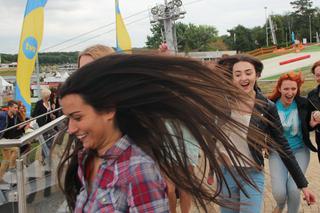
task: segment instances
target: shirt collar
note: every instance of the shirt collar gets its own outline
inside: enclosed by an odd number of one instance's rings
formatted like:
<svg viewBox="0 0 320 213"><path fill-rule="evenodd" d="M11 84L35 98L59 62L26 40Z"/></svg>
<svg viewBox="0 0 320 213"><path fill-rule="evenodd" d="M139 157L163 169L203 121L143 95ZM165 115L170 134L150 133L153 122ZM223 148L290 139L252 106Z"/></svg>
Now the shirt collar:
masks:
<svg viewBox="0 0 320 213"><path fill-rule="evenodd" d="M130 138L126 135L125 135L119 139L111 148L106 151L106 153L102 156L101 157L103 158L116 157L120 156L131 144L131 142Z"/></svg>
<svg viewBox="0 0 320 213"><path fill-rule="evenodd" d="M126 135L125 135L119 139L111 148L106 151L104 155L100 156L102 158L106 160L112 159L116 159L126 150L131 146L132 142L132 140ZM86 159L88 155L89 150L84 149L79 152L79 158L80 162L84 162Z"/></svg>

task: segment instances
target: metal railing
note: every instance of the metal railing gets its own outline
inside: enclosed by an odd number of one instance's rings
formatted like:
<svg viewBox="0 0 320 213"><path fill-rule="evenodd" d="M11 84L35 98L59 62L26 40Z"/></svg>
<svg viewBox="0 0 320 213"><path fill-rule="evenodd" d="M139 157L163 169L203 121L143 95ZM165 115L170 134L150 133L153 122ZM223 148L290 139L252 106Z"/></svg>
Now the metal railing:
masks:
<svg viewBox="0 0 320 213"><path fill-rule="evenodd" d="M32 183L26 182L27 176L27 171L26 169L28 165L26 161L30 154L36 152L35 150L40 148L40 155L44 155L43 154L42 146L47 144L48 142L52 142L55 135L51 136L45 140L43 140L43 135L46 135L49 131L57 128L62 126L66 121L66 116L61 116L47 124L25 135L18 139L0 139L0 149L17 148L16 171L16 187L12 187L12 189L7 191L4 197L6 197L8 202L18 202L18 209L19 213L23 213L27 212L27 196L33 193L32 188ZM34 148L26 153L21 154L20 148L30 143L35 140L39 142L38 146ZM38 116L27 121L1 131L0 130L0 134L3 132L29 122L38 118L62 109L60 108L55 110L54 110L40 116ZM49 184L56 184L56 179L51 177L50 178L48 178L54 182ZM49 172L51 176L55 174L55 169L57 168L52 168L53 173ZM38 139L42 137L42 141ZM47 179L46 175L43 179ZM1 194L3 192L0 190ZM58 159L55 160L58 161ZM46 185L43 186L46 187Z"/></svg>
<svg viewBox="0 0 320 213"><path fill-rule="evenodd" d="M30 122L42 117L43 117L50 114L55 112L63 110L62 109L62 107L61 107L59 108L58 108L54 110L52 110L48 112L35 117L31 118L28 120L22 122L13 126L12 126L0 131L0 135L5 132L7 131L23 125L30 123Z"/></svg>

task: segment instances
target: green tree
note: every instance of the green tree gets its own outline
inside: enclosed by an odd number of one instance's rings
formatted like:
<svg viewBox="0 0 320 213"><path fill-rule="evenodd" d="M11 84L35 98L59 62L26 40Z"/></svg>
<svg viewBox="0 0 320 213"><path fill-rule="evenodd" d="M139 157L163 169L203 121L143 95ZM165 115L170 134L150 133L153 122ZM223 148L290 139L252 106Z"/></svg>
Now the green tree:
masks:
<svg viewBox="0 0 320 213"><path fill-rule="evenodd" d="M253 37L252 30L241 25L239 25L234 28L229 30L228 31L230 35L231 36L224 36L224 41L231 49L243 52L255 49L258 46L255 41L255 38Z"/></svg>
<svg viewBox="0 0 320 213"><path fill-rule="evenodd" d="M217 40L218 36L218 32L215 27L206 25L185 24L181 23L176 23L176 30L178 49L180 51L188 52L189 51L206 51L214 49L209 45ZM155 25L151 28L152 36L147 36L147 40L146 44L148 48L156 49L164 40L162 35L164 31L161 31L162 27L158 24L159 25Z"/></svg>
<svg viewBox="0 0 320 213"><path fill-rule="evenodd" d="M294 11L291 15L292 17L293 29L292 29L296 34L297 39L308 38L309 38L309 27L310 21L311 23L313 18L314 20L314 15L316 12L316 8L313 7L313 1L311 0L297 0L290 2L294 10ZM312 22L311 25L313 24Z"/></svg>
<svg viewBox="0 0 320 213"><path fill-rule="evenodd" d="M152 36L147 36L146 46L151 49L157 49L162 42L164 41L162 29L163 29L163 26L159 24L155 24L157 25L152 25L151 29Z"/></svg>
<svg viewBox="0 0 320 213"><path fill-rule="evenodd" d="M296 15L306 16L311 15L316 11L314 7L313 9L313 1L311 0L297 0L290 2L290 3L294 10L293 14L294 13Z"/></svg>

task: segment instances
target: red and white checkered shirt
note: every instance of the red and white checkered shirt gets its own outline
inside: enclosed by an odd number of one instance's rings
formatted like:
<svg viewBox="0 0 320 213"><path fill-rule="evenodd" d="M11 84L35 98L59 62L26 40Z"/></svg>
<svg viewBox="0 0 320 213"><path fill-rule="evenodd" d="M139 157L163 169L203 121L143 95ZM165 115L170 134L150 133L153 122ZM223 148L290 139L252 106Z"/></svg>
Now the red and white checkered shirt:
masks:
<svg viewBox="0 0 320 213"><path fill-rule="evenodd" d="M85 163L89 153L85 150L79 153L79 160L78 177L81 179L82 187L76 201L75 213L84 212L106 212L111 213L116 212L120 213L129 212L139 213L137 212L149 213L154 212L158 213L169 212L169 209L165 182L161 175L158 167L154 161L137 146L125 135L111 148L106 152L105 156L113 156L113 157L103 161L94 180L90 194L88 194L88 184L85 179Z"/></svg>

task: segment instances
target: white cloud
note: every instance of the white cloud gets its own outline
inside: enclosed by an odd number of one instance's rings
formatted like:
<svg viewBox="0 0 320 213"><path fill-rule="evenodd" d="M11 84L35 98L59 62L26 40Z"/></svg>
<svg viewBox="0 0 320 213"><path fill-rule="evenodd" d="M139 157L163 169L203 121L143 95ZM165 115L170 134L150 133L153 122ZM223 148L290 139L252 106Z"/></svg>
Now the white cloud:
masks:
<svg viewBox="0 0 320 213"><path fill-rule="evenodd" d="M45 10L45 25L42 50L71 38L100 27L101 29L75 40L71 42L67 42L58 47L49 49L48 51L67 51L80 50L90 45L97 43L101 43L112 46L115 46L115 27L114 0L52 0L48 0ZM239 24L249 27L262 25L265 21L265 12L264 7L267 6L269 13L283 14L286 11L291 10L290 0L227 0L223 1L217 0L183 0L184 6L187 13L182 21L186 23L202 24L213 25L219 30L219 34L225 34L227 30ZM18 49L25 5L28 0L0 0L0 52L17 53ZM129 32L131 36L133 46L138 47L144 46L147 35L150 35L150 26L148 12L153 5L158 4L163 4L164 0L120 0L120 7L123 17L127 17L139 13L139 14L130 18L125 20ZM96 36L96 38L89 40L88 39ZM317 7L319 4L315 0Z"/></svg>

